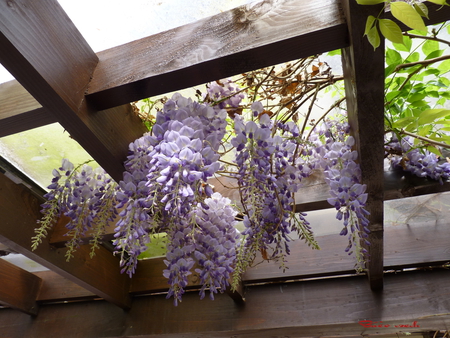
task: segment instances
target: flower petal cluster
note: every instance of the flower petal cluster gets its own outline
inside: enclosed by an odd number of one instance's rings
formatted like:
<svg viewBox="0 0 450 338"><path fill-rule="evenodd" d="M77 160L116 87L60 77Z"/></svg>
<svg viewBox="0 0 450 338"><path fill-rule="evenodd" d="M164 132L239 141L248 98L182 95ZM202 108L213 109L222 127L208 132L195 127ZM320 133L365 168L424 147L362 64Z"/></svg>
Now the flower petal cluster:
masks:
<svg viewBox="0 0 450 338"><path fill-rule="evenodd" d="M234 227L236 211L231 207L229 199L223 197L218 193L213 193L211 197L206 199L192 208L189 216L177 223L169 230L171 239L169 243L165 263L167 267L162 274L169 280L170 287L167 298L173 297L175 306L180 301L188 282L188 276L192 274L191 270L195 265L195 272L199 274L201 287L200 292L200 298L204 299L206 289L210 289L210 298L214 300L214 293L223 292L228 285L230 277L233 272L236 258L236 248L240 234ZM193 218L192 222L188 221Z"/></svg>
<svg viewBox="0 0 450 338"><path fill-rule="evenodd" d="M118 207L124 208L119 214L121 218L116 226L116 250L121 253L121 262L123 269L131 276L135 270L138 256L145 248L150 239L148 233L166 231L169 238L168 259L170 272L166 271L174 298L180 300L191 266L191 254L188 236L193 228L191 216L194 207L212 194L212 188L205 182L220 168L218 150L226 128L226 112L185 98L179 94L175 94L158 113L151 134L147 134L130 145L130 153L125 166L127 170L124 174L124 180L120 182L121 191L117 193ZM185 248L183 252L177 250L180 246Z"/></svg>
<svg viewBox="0 0 450 338"><path fill-rule="evenodd" d="M349 242L346 251L351 254L350 248L355 247L356 252L357 264L360 265L364 262L364 257L367 256L367 250L361 246L361 239L368 245L370 244L367 239L369 232L369 221L367 217L370 213L365 209L367 200L366 185L361 184L361 171L357 160L358 154L353 148L355 141L353 137L349 135L349 126L347 122L341 122L337 120L328 120L316 131L316 135L312 136L313 144L312 151L316 154L314 166L320 168L324 171L325 179L330 188L330 193L331 197L327 199L328 203L336 208L337 212L336 218L343 221L344 227L340 234L344 236L348 234ZM358 269L363 268L358 265Z"/></svg>
<svg viewBox="0 0 450 338"><path fill-rule="evenodd" d="M48 186L49 192L44 196L48 201L42 205L43 220L39 221L41 227L36 230L37 236L33 238L34 243L33 247L37 246L41 240L40 236L41 228L49 230L56 217L64 215L70 218L69 222L65 226L69 230L67 234L70 238L66 243L67 249L65 258L70 259L73 255L74 250L83 242L82 237L90 230L95 229L92 242L93 246L93 250L97 248L104 229L107 223L115 218L116 214L113 204L113 197L116 185L105 171L101 168L93 169L90 165L84 164L76 168L68 159L63 159L62 164L59 170L54 169L52 183Z"/></svg>
<svg viewBox="0 0 450 338"><path fill-rule="evenodd" d="M391 166L395 168L398 167L410 172L419 177L427 177L438 181L442 184L450 178L450 163L445 160L442 161L437 155L425 149L414 147L414 142L412 137L406 135L400 142L396 135L392 134L385 146L386 155L390 158Z"/></svg>
<svg viewBox="0 0 450 338"><path fill-rule="evenodd" d="M295 123L284 124L280 123L275 125L267 114L261 114L264 108L260 102L253 102L252 107L253 115L257 120L244 121L241 116L236 116L234 122L236 136L231 142L237 151L235 159L238 169L234 175L238 181L244 213L245 240L240 250L238 261L238 268L244 271L259 250L266 259L280 258L284 261L284 255L289 253L289 234L294 230L311 245L318 247L314 240L308 223L304 218L304 214L295 214L294 205L294 195L300 186L303 172L297 168L296 154L298 147L298 129Z"/></svg>
<svg viewBox="0 0 450 338"><path fill-rule="evenodd" d="M207 89L206 93L203 98L204 99L212 102L215 107L222 109L228 106L236 108L245 97L244 93L239 91L239 87L230 79L221 79L223 80L212 82L207 84Z"/></svg>

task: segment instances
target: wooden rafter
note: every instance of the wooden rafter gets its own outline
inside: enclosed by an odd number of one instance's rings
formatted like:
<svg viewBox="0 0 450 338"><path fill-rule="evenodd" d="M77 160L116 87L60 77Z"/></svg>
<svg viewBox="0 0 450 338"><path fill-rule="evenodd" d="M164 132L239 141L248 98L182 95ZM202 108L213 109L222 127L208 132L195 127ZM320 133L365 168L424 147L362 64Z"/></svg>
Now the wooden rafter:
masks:
<svg viewBox="0 0 450 338"><path fill-rule="evenodd" d="M125 312L103 301L42 305L38 317L31 322L27 315L6 309L0 311L0 332L7 337L43 337L50 332L56 336L67 336L69 330L73 337L205 337L256 337L267 338L277 336L299 337L326 336L341 336L345 337L402 332L423 332L448 329L450 325L449 304L450 287L448 271L420 271L386 275L383 295L367 292L367 281L363 276L276 284L253 285L247 287L245 307L239 307L226 295L217 295L215 301L199 300L197 292L189 292L183 295L183 301L177 308L162 295L143 296L134 298L132 310ZM382 321L387 327L366 329L358 323L363 320ZM395 325L415 325L415 327L402 328Z"/></svg>
<svg viewBox="0 0 450 338"><path fill-rule="evenodd" d="M123 162L126 156L129 142L141 136L145 129L138 117L134 115L130 106L126 105L103 111L96 111L89 106L84 98L85 92L98 62L98 58L64 12L56 0L46 0L38 2L26 0L0 2L0 61L34 98L69 132L114 179L120 180L123 172Z"/></svg>
<svg viewBox="0 0 450 338"><path fill-rule="evenodd" d="M0 173L0 187L1 191L0 198L0 242L17 252L58 273L95 294L123 308L130 308L130 298L128 294L130 278L120 273L119 260L104 248L99 249L93 259L89 257L90 250L89 246L83 246L78 249L73 259L68 263L65 258L65 249L52 249L46 240L34 251L31 250L31 238L35 235L34 230L37 225L36 220L40 218L39 201L25 188L14 183L4 175Z"/></svg>
<svg viewBox="0 0 450 338"><path fill-rule="evenodd" d="M99 110L159 94L163 94L264 67L345 47L348 44L345 23L337 1L326 1L293 0L295 1L263 1L242 6L206 19L142 39L98 53L99 63L89 87L87 98Z"/></svg>
<svg viewBox="0 0 450 338"><path fill-rule="evenodd" d="M46 109L41 106L17 81L13 80L8 82L0 84L0 137L7 136L16 133L39 127L56 122L56 118Z"/></svg>
<svg viewBox="0 0 450 338"><path fill-rule="evenodd" d="M5 305L31 315L35 315L38 313L37 296L39 292L42 281L39 277L12 264L0 258L0 279L1 283L0 292L0 304Z"/></svg>

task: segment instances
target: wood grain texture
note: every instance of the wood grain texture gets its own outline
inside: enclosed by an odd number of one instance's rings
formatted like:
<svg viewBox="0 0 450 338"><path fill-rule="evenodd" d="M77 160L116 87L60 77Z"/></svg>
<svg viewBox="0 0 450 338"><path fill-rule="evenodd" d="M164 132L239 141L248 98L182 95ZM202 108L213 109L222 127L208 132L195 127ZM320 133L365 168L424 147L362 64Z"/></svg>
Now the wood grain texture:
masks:
<svg viewBox="0 0 450 338"><path fill-rule="evenodd" d="M0 217L2 221L0 225L0 241L15 251L54 271L99 296L123 308L130 308L130 299L128 293L130 280L126 275L120 274L119 259L103 248L97 251L93 259L89 258L90 248L82 245L77 251L74 258L68 263L65 258L65 249L54 249L49 246L48 241L44 240L35 251L31 251L31 239L34 235L34 230L36 226L36 220L40 218L39 203L36 197L32 195L24 188L15 184L0 173Z"/></svg>
<svg viewBox="0 0 450 338"><path fill-rule="evenodd" d="M28 0L0 1L0 61L36 100L52 114L55 118L93 157L115 180L121 179L123 171L123 162L126 157L129 143L142 135L145 130L139 118L134 115L129 105L105 111L97 111L87 104L84 96L94 70L98 62L98 58L64 12L56 0L45 0L38 2Z"/></svg>
<svg viewBox="0 0 450 338"><path fill-rule="evenodd" d="M369 195L367 203L367 209L370 213L369 219L371 232L368 239L371 243L368 249L370 257L366 265L368 271L370 283L373 289L381 289L383 285L383 210L384 192L383 181L384 169L383 165L384 153L384 39L375 52L364 35L366 18L370 15L377 16L383 5L371 6L360 6L353 0L344 0L343 5L350 34L350 47L343 49L342 58L348 116L352 134L356 141L355 147L358 152L362 183L367 185L367 191Z"/></svg>
<svg viewBox="0 0 450 338"><path fill-rule="evenodd" d="M36 301L38 293L39 292L42 280L37 276L14 265L0 258L0 304L7 306L31 315L36 315L38 312L38 307Z"/></svg>
<svg viewBox="0 0 450 338"><path fill-rule="evenodd" d="M79 301L84 300L91 300L98 297L98 296L82 287L72 282L68 279L50 270L35 272L33 274L42 280L42 285L36 300L42 302L72 301L73 300Z"/></svg>
<svg viewBox="0 0 450 338"><path fill-rule="evenodd" d="M343 17L339 7L339 3L333 0L266 0L240 7L197 22L161 33L98 53L99 63L89 87L87 98L98 109L103 109L144 98L185 88L234 75L244 72L347 46L348 40Z"/></svg>
<svg viewBox="0 0 450 338"><path fill-rule="evenodd" d="M54 336L75 337L181 337L187 338L212 337L253 337L264 338L283 337L342 336L347 337L371 334L392 334L399 331L420 332L449 329L450 325L450 294L449 271L419 271L407 273L389 274L385 276L385 288L378 293L368 292L367 280L363 276L277 284L247 286L245 307L239 307L227 295L218 295L215 301L199 300L197 292L189 292L183 295L183 302L176 307L162 295L135 297L131 311L125 312L102 301L49 305L42 305L38 317L31 322L26 316L8 309L0 309L0 330L5 337L45 337L50 331ZM367 329L357 323L362 320L381 321L390 327ZM412 329L399 329L394 326L412 324L415 320L420 327Z"/></svg>
<svg viewBox="0 0 450 338"><path fill-rule="evenodd" d="M8 82L0 84L0 137L7 136L16 133L39 127L56 122L56 118L46 109L41 106L16 80L13 80Z"/></svg>

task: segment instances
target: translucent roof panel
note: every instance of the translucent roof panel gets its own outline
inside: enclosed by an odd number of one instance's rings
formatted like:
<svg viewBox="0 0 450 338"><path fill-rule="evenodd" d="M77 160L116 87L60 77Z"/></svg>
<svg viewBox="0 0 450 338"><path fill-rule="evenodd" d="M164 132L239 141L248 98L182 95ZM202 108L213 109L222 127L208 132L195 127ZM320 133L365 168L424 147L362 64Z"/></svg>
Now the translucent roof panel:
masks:
<svg viewBox="0 0 450 338"><path fill-rule="evenodd" d="M76 165L80 164L92 159L92 157L74 140L69 135L60 124L55 123L46 126L11 135L6 137L0 138L0 155L28 176L43 188L45 188L50 184L52 177L52 170L61 166L62 159L66 158ZM89 163L92 167L97 165Z"/></svg>
<svg viewBox="0 0 450 338"><path fill-rule="evenodd" d="M202 0L190 1L187 6L185 0L135 0L131 1L115 0L80 0L76 1L70 0L57 0L95 52L103 50L174 28L223 12L254 1L248 0Z"/></svg>

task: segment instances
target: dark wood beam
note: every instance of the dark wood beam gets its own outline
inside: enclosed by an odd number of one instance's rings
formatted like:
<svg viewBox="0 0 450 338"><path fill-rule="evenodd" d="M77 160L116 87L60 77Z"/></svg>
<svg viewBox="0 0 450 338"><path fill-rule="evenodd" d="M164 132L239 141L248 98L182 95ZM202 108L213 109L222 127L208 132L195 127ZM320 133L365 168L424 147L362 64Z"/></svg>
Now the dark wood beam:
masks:
<svg viewBox="0 0 450 338"><path fill-rule="evenodd" d="M371 243L368 249L370 255L366 267L369 277L371 288L377 291L383 287L383 206L384 196L383 177L384 169L383 165L384 153L384 39L375 52L364 35L366 18L370 15L377 16L383 5L373 6L360 6L353 0L344 0L343 5L350 35L350 47L343 49L342 58L348 116L351 129L356 141L355 147L358 152L362 176L362 183L366 184L369 197L367 203L367 208L370 213L369 219L371 232L368 239Z"/></svg>
<svg viewBox="0 0 450 338"><path fill-rule="evenodd" d="M39 127L52 123L57 122L55 117L46 109L41 106L17 81L13 80L8 82L0 84L0 137L7 136L16 133Z"/></svg>
<svg viewBox="0 0 450 338"><path fill-rule="evenodd" d="M75 27L56 0L45 0L38 3L30 0L0 2L0 61L8 70L39 103L52 114L57 121L69 132L114 179L120 180L123 172L123 162L126 157L129 143L142 135L145 129L138 117L134 115L130 106L123 106L108 110L96 111L86 102L84 96L95 68L98 62L98 58Z"/></svg>
<svg viewBox="0 0 450 338"><path fill-rule="evenodd" d="M248 4L203 20L161 33L98 53L99 63L89 87L87 98L98 109L103 109L152 96L166 93L268 66L348 46L348 37L339 2L323 0L266 1Z"/></svg>
<svg viewBox="0 0 450 338"><path fill-rule="evenodd" d="M38 306L36 302L37 297L42 281L39 277L12 264L0 258L0 304L16 309L31 315L36 315L38 312Z"/></svg>
<svg viewBox="0 0 450 338"><path fill-rule="evenodd" d="M43 337L50 332L56 336L66 336L69 329L73 337L197 337L268 337L355 336L374 334L394 334L398 332L422 332L448 329L450 322L449 309L450 271L419 271L386 275L384 289L378 293L367 292L367 280L363 276L288 283L247 286L246 307L239 307L227 295L217 295L216 300L199 300L197 292L189 292L183 295L183 302L177 307L163 295L135 297L131 311L125 312L102 301L41 305L39 316L31 321L28 316L9 309L0 309L0 330L5 337ZM359 322L364 320L380 322L386 327L378 328L365 328ZM405 328L397 325L408 325L416 327Z"/></svg>
<svg viewBox="0 0 450 338"><path fill-rule="evenodd" d="M13 182L0 173L0 242L15 251L20 253L99 296L120 307L125 308L130 308L130 299L128 293L130 281L129 277L120 273L119 260L104 248L97 250L93 259L89 258L90 248L86 245L79 247L69 264L65 258L65 249L57 249L51 248L46 239L35 251L31 251L31 238L35 235L34 230L37 226L36 220L40 218L39 203L38 199L25 188Z"/></svg>

